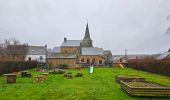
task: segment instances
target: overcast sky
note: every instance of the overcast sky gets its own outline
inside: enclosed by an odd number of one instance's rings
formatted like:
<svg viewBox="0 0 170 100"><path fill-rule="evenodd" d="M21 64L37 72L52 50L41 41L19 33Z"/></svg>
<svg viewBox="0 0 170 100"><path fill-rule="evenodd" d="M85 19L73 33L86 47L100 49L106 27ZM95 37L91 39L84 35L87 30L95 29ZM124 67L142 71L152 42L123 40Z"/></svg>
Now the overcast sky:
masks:
<svg viewBox="0 0 170 100"><path fill-rule="evenodd" d="M66 37L69 39L79 40L84 37L85 27L88 19L89 26L91 37L93 40L93 45L97 47L103 47L101 48L112 50L112 54L124 54L124 50L127 49L128 53L136 53L140 54L166 52L170 47L170 36L165 33L169 25L170 28L170 22L167 21L167 16L170 15L170 0L0 0L0 39L3 40L3 39L13 37L19 40L23 43L27 43L31 45L43 45L47 44L49 48L56 46L60 46L62 42L64 37Z"/></svg>

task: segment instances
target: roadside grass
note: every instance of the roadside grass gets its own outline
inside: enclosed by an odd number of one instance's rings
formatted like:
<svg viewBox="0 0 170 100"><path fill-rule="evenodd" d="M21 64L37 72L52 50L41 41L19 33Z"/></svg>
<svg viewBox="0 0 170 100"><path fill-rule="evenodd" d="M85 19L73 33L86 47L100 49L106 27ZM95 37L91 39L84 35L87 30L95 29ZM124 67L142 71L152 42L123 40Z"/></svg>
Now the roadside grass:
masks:
<svg viewBox="0 0 170 100"><path fill-rule="evenodd" d="M49 77L39 84L35 83L35 82L34 78L22 78L18 72L17 83L15 84L6 84L5 82L5 78L4 76L0 76L0 100L151 100L149 99L156 100L170 100L170 98L160 98L138 97L132 97L122 90L120 86L115 80L115 76L119 74L136 75L137 75L141 76L145 78L149 81L157 82L165 85L170 86L170 77L163 76L146 72L136 70L129 68L122 69L120 68L94 68L94 73L92 74L89 73L89 68L84 68L86 69L69 69L65 71L67 72L71 72L75 75L78 71L83 73L83 77L78 78L68 79L59 74L53 75L50 74ZM34 70L29 70L32 74L33 77L42 73Z"/></svg>

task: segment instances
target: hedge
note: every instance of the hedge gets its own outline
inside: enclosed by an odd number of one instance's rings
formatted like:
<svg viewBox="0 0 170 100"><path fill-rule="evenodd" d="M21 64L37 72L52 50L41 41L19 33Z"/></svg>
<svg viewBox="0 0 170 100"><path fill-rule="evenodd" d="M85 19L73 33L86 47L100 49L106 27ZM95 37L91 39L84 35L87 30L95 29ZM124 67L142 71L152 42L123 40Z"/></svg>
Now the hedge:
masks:
<svg viewBox="0 0 170 100"><path fill-rule="evenodd" d="M0 62L0 74L2 74L16 72L23 70L31 69L32 68L36 68L37 66L37 62L35 61L23 61L25 62L17 61L9 61L7 62Z"/></svg>
<svg viewBox="0 0 170 100"><path fill-rule="evenodd" d="M163 75L170 76L170 62L169 61L159 60L151 60L147 61L145 60L142 60L138 61L129 61L128 63L128 67L132 67L132 68L140 70L149 72Z"/></svg>

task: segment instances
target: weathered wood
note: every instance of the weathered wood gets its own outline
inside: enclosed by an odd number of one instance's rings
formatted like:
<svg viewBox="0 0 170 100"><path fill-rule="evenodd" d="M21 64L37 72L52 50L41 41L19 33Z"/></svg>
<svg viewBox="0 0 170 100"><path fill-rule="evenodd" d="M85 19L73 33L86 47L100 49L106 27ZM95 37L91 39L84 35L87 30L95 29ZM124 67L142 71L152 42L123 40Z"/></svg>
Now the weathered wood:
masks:
<svg viewBox="0 0 170 100"><path fill-rule="evenodd" d="M6 81L7 79L7 83L16 83L16 76L18 75L14 74L5 74L3 75L7 77Z"/></svg>
<svg viewBox="0 0 170 100"><path fill-rule="evenodd" d="M145 81L145 78L135 75L118 75L116 76L115 77L116 80L119 84L120 82L121 81L127 82L136 81Z"/></svg>
<svg viewBox="0 0 170 100"><path fill-rule="evenodd" d="M124 90L129 94L133 96L154 96L159 97L161 96L168 97L166 96L170 97L170 87L163 85L153 82L143 81L144 82L139 81L133 82L127 82L121 81L120 84L122 89Z"/></svg>
<svg viewBox="0 0 170 100"><path fill-rule="evenodd" d="M27 71L22 71L21 73L21 77L31 77L31 73Z"/></svg>
<svg viewBox="0 0 170 100"><path fill-rule="evenodd" d="M48 73L42 73L41 76L42 74L44 79L47 78L48 78Z"/></svg>
<svg viewBox="0 0 170 100"><path fill-rule="evenodd" d="M36 83L41 83L44 77L44 75L40 75L38 76L34 76Z"/></svg>

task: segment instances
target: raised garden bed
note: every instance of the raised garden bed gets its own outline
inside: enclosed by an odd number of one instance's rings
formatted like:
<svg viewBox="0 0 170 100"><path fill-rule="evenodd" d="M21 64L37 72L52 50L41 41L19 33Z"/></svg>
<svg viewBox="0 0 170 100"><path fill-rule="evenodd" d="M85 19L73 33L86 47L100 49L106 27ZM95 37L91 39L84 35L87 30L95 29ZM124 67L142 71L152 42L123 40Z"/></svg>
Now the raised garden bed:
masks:
<svg viewBox="0 0 170 100"><path fill-rule="evenodd" d="M142 81L137 81L127 82L121 81L120 84L122 89L126 91L129 95L134 96L149 96L154 97L152 96L159 97L169 97L170 95L170 87L167 87L167 86L152 82L145 81L141 82Z"/></svg>
<svg viewBox="0 0 170 100"><path fill-rule="evenodd" d="M21 73L21 77L31 77L31 73L28 71L22 71Z"/></svg>
<svg viewBox="0 0 170 100"><path fill-rule="evenodd" d="M118 75L116 76L115 77L116 80L119 84L120 82L121 81L127 82L136 81L145 81L145 78L135 75Z"/></svg>
<svg viewBox="0 0 170 100"><path fill-rule="evenodd" d="M49 74L64 74L65 72L66 71L60 69L58 70L50 71Z"/></svg>
<svg viewBox="0 0 170 100"><path fill-rule="evenodd" d="M74 76L77 77L82 77L84 75L82 73L78 73Z"/></svg>
<svg viewBox="0 0 170 100"><path fill-rule="evenodd" d="M66 74L64 74L64 77L67 77L68 79L72 79L73 77L72 73L70 72Z"/></svg>

